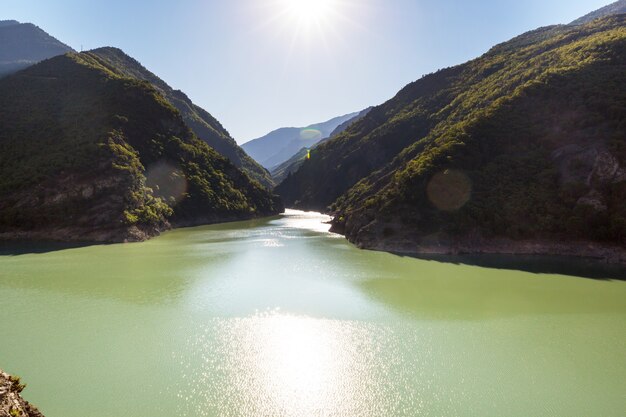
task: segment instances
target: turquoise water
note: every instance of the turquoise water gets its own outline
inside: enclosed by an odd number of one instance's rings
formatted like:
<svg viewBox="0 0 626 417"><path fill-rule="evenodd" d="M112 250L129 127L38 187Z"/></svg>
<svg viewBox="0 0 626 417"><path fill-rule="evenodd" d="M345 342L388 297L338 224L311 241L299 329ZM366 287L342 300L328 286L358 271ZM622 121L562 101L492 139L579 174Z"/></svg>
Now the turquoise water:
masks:
<svg viewBox="0 0 626 417"><path fill-rule="evenodd" d="M428 261L358 250L339 236L330 234L323 215L291 211L272 219L177 230L145 243L67 248L33 245L0 257L0 368L21 376L28 386L23 394L49 417L191 416L623 416L626 409L626 282L523 272Z"/></svg>

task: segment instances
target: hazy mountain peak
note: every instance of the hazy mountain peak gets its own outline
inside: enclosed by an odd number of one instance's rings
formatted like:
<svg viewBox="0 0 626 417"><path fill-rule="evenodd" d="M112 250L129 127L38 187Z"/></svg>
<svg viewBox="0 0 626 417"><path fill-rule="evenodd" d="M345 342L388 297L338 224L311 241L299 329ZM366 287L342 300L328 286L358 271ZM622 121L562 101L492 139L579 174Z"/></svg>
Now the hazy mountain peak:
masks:
<svg viewBox="0 0 626 417"><path fill-rule="evenodd" d="M571 23L573 25L579 25L584 24L596 19L607 16L612 15L626 13L626 0L618 0L618 1L599 9L584 16L576 20Z"/></svg>
<svg viewBox="0 0 626 417"><path fill-rule="evenodd" d="M0 27L3 27L16 25L20 24L18 21L14 20L0 20Z"/></svg>
<svg viewBox="0 0 626 417"><path fill-rule="evenodd" d="M59 41L35 25L30 23L21 23L14 20L0 21L0 77L13 73L46 59L73 51L72 48Z"/></svg>
<svg viewBox="0 0 626 417"><path fill-rule="evenodd" d="M360 112L357 112L333 118L324 122L316 123L303 127L285 127L277 129L260 138L254 139L241 146L249 155L266 168L270 169L285 162L304 147L308 148L314 145L323 139L328 138L337 127L357 116Z"/></svg>

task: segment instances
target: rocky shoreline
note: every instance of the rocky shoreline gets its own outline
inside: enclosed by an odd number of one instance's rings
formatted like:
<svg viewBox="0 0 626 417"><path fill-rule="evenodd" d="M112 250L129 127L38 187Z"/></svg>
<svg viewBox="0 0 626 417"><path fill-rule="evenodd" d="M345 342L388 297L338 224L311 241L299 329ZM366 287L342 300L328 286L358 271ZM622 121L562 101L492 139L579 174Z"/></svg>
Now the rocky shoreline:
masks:
<svg viewBox="0 0 626 417"><path fill-rule="evenodd" d="M19 378L10 375L0 370L0 417L44 417L38 409L22 398L21 393L25 386L21 383Z"/></svg>
<svg viewBox="0 0 626 417"><path fill-rule="evenodd" d="M356 239L348 239L360 248L411 255L532 255L570 257L593 260L609 264L616 264L626 266L626 248L586 241L568 242L554 242L542 240L530 240L518 241L501 238L472 240L468 239L432 240L428 239L414 240L409 238L399 239L373 239L360 236Z"/></svg>
<svg viewBox="0 0 626 417"><path fill-rule="evenodd" d="M160 227L152 226L131 226L114 229L75 227L53 227L34 230L20 230L0 231L0 242L44 242L105 244L141 242L157 237L162 233L170 230L182 228L203 226L274 217L281 213L277 212L260 216L230 216L225 218L207 217L191 221L166 223Z"/></svg>
<svg viewBox="0 0 626 417"><path fill-rule="evenodd" d="M375 221L360 229L352 226L349 222L340 222L332 220L330 231L344 235L352 243L362 249L374 250L414 256L441 255L510 255L570 257L591 260L615 265L626 266L626 247L587 240L562 241L546 239L532 239L518 240L500 237L488 238L483 236L478 232L465 236L452 236L442 233L424 235L411 228L399 223L388 224Z"/></svg>
<svg viewBox="0 0 626 417"><path fill-rule="evenodd" d="M114 229L110 230L102 229L98 230L75 227L63 227L24 231L18 230L0 232L0 241L40 241L74 243L119 243L138 242L145 241L157 236L162 232L170 229L169 227L161 229L154 228L144 229L134 226L128 228Z"/></svg>

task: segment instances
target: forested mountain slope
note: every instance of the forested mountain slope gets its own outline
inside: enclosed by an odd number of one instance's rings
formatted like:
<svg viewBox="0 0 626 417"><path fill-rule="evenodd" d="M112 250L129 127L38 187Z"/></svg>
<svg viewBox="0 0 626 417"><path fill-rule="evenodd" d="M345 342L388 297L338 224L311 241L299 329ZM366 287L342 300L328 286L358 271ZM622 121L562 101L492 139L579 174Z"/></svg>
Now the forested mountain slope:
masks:
<svg viewBox="0 0 626 417"><path fill-rule="evenodd" d="M502 238L514 242L503 251L523 251L516 242L548 242L527 250L542 253L568 253L557 245L585 240L620 249L626 242L626 15L616 15L580 26L553 26L530 32L497 46L479 59L426 76L404 88L391 100L373 110L338 137L318 146L300 169L276 188L289 205L309 209L331 209L336 215L333 227L364 247L409 251L499 251L486 245Z"/></svg>
<svg viewBox="0 0 626 417"><path fill-rule="evenodd" d="M267 187L271 187L273 183L268 172L248 155L235 141L224 127L211 115L206 111L193 103L184 93L178 90L174 90L165 82L144 67L140 63L117 48L107 47L91 50L87 53L101 65L114 72L124 76L150 82L171 104L179 110L186 124L193 130L197 137L206 142L220 154L230 159L233 164Z"/></svg>
<svg viewBox="0 0 626 417"><path fill-rule="evenodd" d="M113 241L138 240L152 236L171 225L190 225L248 218L278 213L281 208L277 199L195 135L187 126L179 111L149 82L127 77L122 69L110 65L92 53L71 53L50 59L0 80L0 236L12 238Z"/></svg>

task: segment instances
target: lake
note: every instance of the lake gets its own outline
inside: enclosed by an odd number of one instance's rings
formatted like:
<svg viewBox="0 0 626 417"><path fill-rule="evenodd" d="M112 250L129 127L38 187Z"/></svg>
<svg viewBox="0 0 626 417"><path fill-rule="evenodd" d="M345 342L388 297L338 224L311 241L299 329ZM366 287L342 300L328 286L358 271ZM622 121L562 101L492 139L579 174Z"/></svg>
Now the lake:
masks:
<svg viewBox="0 0 626 417"><path fill-rule="evenodd" d="M28 385L23 394L48 417L297 416L583 416L622 417L626 409L626 282L463 265L359 250L341 237L328 232L327 218L321 214L290 211L277 218L176 230L144 243L77 247L34 244L5 249L0 256L0 368L20 376Z"/></svg>

